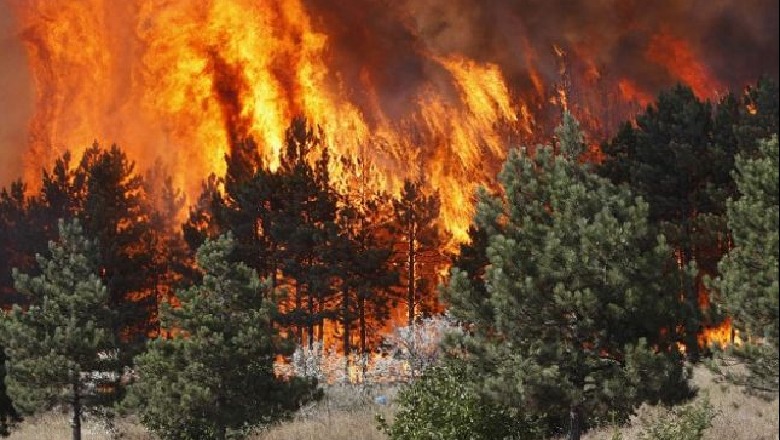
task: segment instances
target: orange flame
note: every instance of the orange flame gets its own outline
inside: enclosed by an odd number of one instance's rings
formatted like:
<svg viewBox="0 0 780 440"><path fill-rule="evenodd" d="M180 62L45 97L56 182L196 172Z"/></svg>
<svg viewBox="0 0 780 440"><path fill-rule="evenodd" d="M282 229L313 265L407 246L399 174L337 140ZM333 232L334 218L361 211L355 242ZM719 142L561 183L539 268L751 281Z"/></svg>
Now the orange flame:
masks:
<svg viewBox="0 0 780 440"><path fill-rule="evenodd" d="M200 181L211 172L224 173L226 148L233 138L251 136L257 140L267 164L273 168L278 163L285 127L298 114L323 127L331 152L354 157L362 148L380 168L381 186L394 191L403 178L424 176L432 187L448 194L442 201L443 221L457 240L464 240L472 212L470 200L474 184L488 178L503 158L506 142L497 123L513 126L528 122L527 115L519 122L516 112L523 105L514 100L498 66L461 57L426 55L431 64L443 69L425 83L401 120L383 113L370 75L361 75L361 84L343 84L337 74L329 69L329 37L316 29L301 0L276 1L220 0L205 2L136 0L121 3L104 0L61 2L15 0L13 4L26 46L36 93L36 113L30 125L32 143L27 157L26 180L35 183L38 172L68 148L77 156L96 138L118 143L145 167L161 155L175 174L175 183L192 197L200 190ZM368 104L355 104L356 88L365 89Z"/></svg>
<svg viewBox="0 0 780 440"><path fill-rule="evenodd" d="M503 71L500 63L459 54L456 50L438 50L429 44L414 45L414 55L425 61L425 74L392 113L386 103L400 99L384 92L368 66L358 66L356 78L347 79L334 66L334 37L301 0L129 0L121 2L109 0L9 0L27 52L35 94L35 112L29 127L30 143L25 160L25 181L35 186L42 169L68 149L77 157L96 139L117 143L145 168L161 157L174 176L174 185L184 189L193 201L201 188L201 180L211 173L224 174L224 156L234 139L253 136L268 167L278 166L286 125L298 114L321 126L331 153L352 158L359 156L375 165L372 184L397 193L404 178L425 179L430 190L439 190L442 196L441 222L456 242L465 241L474 210L471 198L475 185L492 181L515 135L531 136L538 119L554 119L544 113L548 104L578 111L588 84L607 80L603 55L577 37L575 43L547 46L551 54L537 53L526 31L516 35L524 72ZM664 30L651 37L643 57L666 70L668 75L690 85L699 96L709 97L723 88L688 42ZM637 78L621 78L609 84L627 102L650 103L653 94ZM351 181L340 160L333 160L331 174L343 191ZM567 53L581 57L585 65L583 78L576 78L578 70ZM507 80L521 78L528 90L512 90ZM588 158L597 162L602 156L594 142ZM336 328L324 328L326 339L337 341ZM721 330L710 329L702 337L715 339Z"/></svg>
<svg viewBox="0 0 780 440"><path fill-rule="evenodd" d="M632 81L628 79L623 79L619 81L618 86L620 93L624 100L631 102L638 102L642 107L646 107L649 103L653 101L653 97L649 94L641 89Z"/></svg>
<svg viewBox="0 0 780 440"><path fill-rule="evenodd" d="M716 326L708 327L699 335L698 340L700 346L705 347L713 345L723 348L733 344L736 345L741 345L741 340L737 331L733 329L731 317L727 317L723 322Z"/></svg>
<svg viewBox="0 0 780 440"><path fill-rule="evenodd" d="M699 59L686 41L665 32L661 32L655 35L650 41L645 54L649 59L663 66L675 77L692 88L695 94L700 97L711 97L724 88L713 76L709 70Z"/></svg>

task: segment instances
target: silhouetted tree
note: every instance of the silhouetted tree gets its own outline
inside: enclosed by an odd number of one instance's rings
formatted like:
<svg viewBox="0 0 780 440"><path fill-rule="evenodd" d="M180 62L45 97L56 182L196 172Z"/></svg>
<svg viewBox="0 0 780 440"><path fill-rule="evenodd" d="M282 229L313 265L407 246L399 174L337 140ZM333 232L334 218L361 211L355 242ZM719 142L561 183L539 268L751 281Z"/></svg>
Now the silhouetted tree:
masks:
<svg viewBox="0 0 780 440"><path fill-rule="evenodd" d="M439 215L440 201L437 193L430 195L424 194L421 182L413 182L407 179L404 183L403 189L398 199L393 201L396 224L403 245L404 269L401 276L406 285L406 292L405 299L408 309L408 322L410 326L414 323L417 305L422 301L424 297L433 294L432 290L425 279L421 277L419 272L421 264L434 265L441 242L437 225L437 220Z"/></svg>

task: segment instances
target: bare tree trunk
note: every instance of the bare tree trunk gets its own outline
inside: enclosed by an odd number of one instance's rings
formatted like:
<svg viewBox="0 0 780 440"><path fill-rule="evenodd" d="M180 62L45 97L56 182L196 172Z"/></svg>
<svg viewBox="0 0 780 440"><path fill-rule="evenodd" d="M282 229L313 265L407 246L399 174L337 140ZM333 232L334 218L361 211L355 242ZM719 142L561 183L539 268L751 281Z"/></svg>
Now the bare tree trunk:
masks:
<svg viewBox="0 0 780 440"><path fill-rule="evenodd" d="M80 379L78 370L74 370L73 387L73 418L72 422L73 432L73 440L81 440L81 417L82 411L80 389Z"/></svg>
<svg viewBox="0 0 780 440"><path fill-rule="evenodd" d="M415 312L415 292L416 288L415 271L415 259L416 255L415 242L415 236L414 232L415 226L411 224L408 236L409 245L408 250L408 274L409 274L407 298L408 302L408 324L410 327L413 325Z"/></svg>
<svg viewBox="0 0 780 440"><path fill-rule="evenodd" d="M349 308L349 290L346 286L342 286L342 294L343 296L342 307L343 333L344 331L343 340L343 345L345 364L345 377L349 378L349 369L350 341L350 328L351 318Z"/></svg>
<svg viewBox="0 0 780 440"><path fill-rule="evenodd" d="M362 376L365 377L367 366L365 362L366 351L367 347L367 327L365 307L365 300L360 293L358 299L359 326L360 328L360 357Z"/></svg>
<svg viewBox="0 0 780 440"><path fill-rule="evenodd" d="M570 428L569 433L568 440L580 440L581 434L581 412L580 408L578 404L572 404L570 408Z"/></svg>

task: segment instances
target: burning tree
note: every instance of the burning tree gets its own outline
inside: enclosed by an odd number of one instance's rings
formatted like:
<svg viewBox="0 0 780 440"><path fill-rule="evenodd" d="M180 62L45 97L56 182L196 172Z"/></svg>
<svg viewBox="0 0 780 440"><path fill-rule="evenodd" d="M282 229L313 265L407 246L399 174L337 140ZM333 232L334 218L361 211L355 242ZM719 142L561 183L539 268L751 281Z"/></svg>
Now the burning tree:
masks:
<svg viewBox="0 0 780 440"><path fill-rule="evenodd" d="M353 337L357 336L362 352L368 351L369 332L380 328L389 315L390 287L396 283L397 275L391 266L392 224L390 196L368 185L375 182L357 182L346 191L339 193L330 177L330 154L320 131L310 126L304 118L295 118L285 133L285 149L278 168L271 170L258 154L258 147L251 138L233 143L230 155L226 156L227 166L223 193L215 181L205 187L197 208L191 212L185 231L192 246L220 232L230 231L236 236L236 257L272 281L270 293L280 306L279 323L295 332L300 343L312 344L318 339L328 338L327 344L336 343L330 336L340 336L345 353L351 350ZM366 170L356 170L349 157L340 157L339 163L352 172L345 172L342 178L357 178Z"/></svg>
<svg viewBox="0 0 780 440"><path fill-rule="evenodd" d="M440 199L437 193L430 195L424 193L422 182L414 182L410 180L405 180L400 197L393 201L395 219L403 249L399 254L403 257L403 269L402 276L406 285L405 299L408 313L408 326L413 326L416 316L418 306L422 305L423 299L431 297L425 294L433 291L432 287L426 285L429 280L419 274L422 266L435 267L436 259L441 257L439 253L442 243L436 221L439 217Z"/></svg>
<svg viewBox="0 0 780 440"><path fill-rule="evenodd" d="M445 292L455 318L472 323L472 333L456 339L466 352L466 358L483 379L484 393L525 413L546 414L552 427L569 426L569 438L574 440L597 418L613 414L625 419L642 400L671 400L688 396L687 378L674 339L666 338L659 329L676 324L677 299L670 281L679 275L670 250L661 236L656 237L648 226L648 204L634 197L627 188L614 186L576 161L585 148L576 121L567 113L562 128L557 129L562 156L554 156L551 147L541 147L534 158L514 150L499 176L503 197L480 192L476 223L487 235L485 254L489 262L484 275L485 288L481 296L467 273L455 268Z"/></svg>

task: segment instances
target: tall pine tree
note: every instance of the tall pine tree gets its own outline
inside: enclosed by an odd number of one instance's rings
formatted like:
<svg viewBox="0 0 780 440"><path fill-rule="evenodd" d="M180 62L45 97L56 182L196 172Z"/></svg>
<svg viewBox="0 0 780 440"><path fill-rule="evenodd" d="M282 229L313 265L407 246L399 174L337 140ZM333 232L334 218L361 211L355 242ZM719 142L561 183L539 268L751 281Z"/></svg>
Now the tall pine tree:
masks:
<svg viewBox="0 0 780 440"><path fill-rule="evenodd" d="M181 307L173 307L167 302L162 309L162 325L174 335L169 338L161 337L149 343L149 350L136 358L138 381L130 386L128 403L138 408L142 422L164 439L213 439L240 438L248 433L248 428L271 422L289 413L314 395L312 383L296 378L287 380L276 377L273 370L274 357L291 353L291 345L277 333L271 323L276 308L267 298L268 283L261 283L255 271L243 263L235 262L232 255L236 246L231 238L223 236L214 241L208 240L198 249L197 260L199 268L204 271L203 283L176 293Z"/></svg>
<svg viewBox="0 0 780 440"><path fill-rule="evenodd" d="M670 289L670 279L679 276L670 248L650 231L647 219L648 205L624 187L617 187L592 173L577 160L585 149L576 121L566 113L563 126L557 130L562 155L555 156L551 147L539 147L534 158L513 150L499 176L503 194L494 197L481 190L476 217L477 227L486 233L488 263L484 276L486 298L481 296L470 275L454 267L449 285L444 292L455 318L475 323L471 333L458 340L473 367L483 379L486 395L526 413L546 414L552 429L566 427L572 440L580 439L580 433L596 419L613 414L624 420L641 401L687 397L686 380L681 357L674 342L663 335L677 322L675 290Z"/></svg>
<svg viewBox="0 0 780 440"><path fill-rule="evenodd" d="M678 85L670 90L660 93L656 102L636 117L635 124L626 123L620 130L616 137L602 146L605 158L599 172L616 184L627 183L635 194L642 196L649 205L649 220L654 228L665 235L677 254L680 267L687 267L695 261L700 274L694 283L682 283L676 288L683 294L681 309L687 311L681 323L688 356L695 361L700 357L698 337L705 325L718 323L703 285L701 276L706 273L713 274L726 242L725 201L734 186L729 174L733 166L733 156L736 150L734 128L739 120L739 109L733 97L727 96L715 112L710 101L700 101L689 87Z"/></svg>
<svg viewBox="0 0 780 440"><path fill-rule="evenodd" d="M721 274L713 285L722 295L727 312L733 319L734 326L740 331L743 339L743 346L733 348L733 353L746 362L750 375L742 377L734 376L755 390L772 393L777 393L779 387L778 358L780 335L780 308L778 302L778 268L780 199L778 194L780 157L777 135L760 143L757 153L747 157L737 156L737 170L735 177L740 195L738 199L729 201L728 208L729 227L733 236L734 246L719 264Z"/></svg>
<svg viewBox="0 0 780 440"><path fill-rule="evenodd" d="M79 214L83 219L84 227L88 234L96 239L99 250L99 273L109 290L111 307L118 313L114 327L124 346L123 355L131 355L140 350L149 334L153 334L157 329L156 317L157 299L155 289L156 275L161 270L155 266L154 254L154 233L150 224L152 210L144 190L142 176L135 172L135 165L116 144L104 151L95 143L84 155L74 181L76 188L84 188L83 211Z"/></svg>
<svg viewBox="0 0 780 440"><path fill-rule="evenodd" d="M369 350L369 338L388 320L391 303L391 287L398 284L398 273L391 267L392 247L391 233L392 209L389 195L370 186L371 167L365 159L354 161L349 158L342 158L342 178L347 179L346 192L339 196L337 215L338 236L333 241L328 259L331 263L332 274L339 293L337 300L341 303L335 319L341 324L342 349L345 354L351 354L355 333L360 354L365 355Z"/></svg>
<svg viewBox="0 0 780 440"><path fill-rule="evenodd" d="M410 327L413 325L419 308L434 292L429 283L429 278L424 278L420 273L423 268L428 269L429 274L436 271L433 268L441 257L438 252L442 245L437 224L440 207L440 200L437 192L427 196L423 191L422 182L415 182L406 179L399 198L393 201L394 213L402 250L397 253L403 258L402 267L402 279L405 283L406 291L404 296L408 312L407 320Z"/></svg>
<svg viewBox="0 0 780 440"><path fill-rule="evenodd" d="M49 244L49 257L36 256L42 274L35 276L14 272L16 289L25 297L28 307L14 306L13 311L2 320L2 332L9 358L6 384L17 408L25 413L34 413L50 409L63 403L72 409L73 440L81 439L81 422L82 408L92 404L96 394L86 392L87 375L94 371L108 371L110 360L115 352L114 336L111 330L112 314L108 306L109 292L95 272L95 246L82 235L82 228L78 222L67 223L59 221L60 240Z"/></svg>

